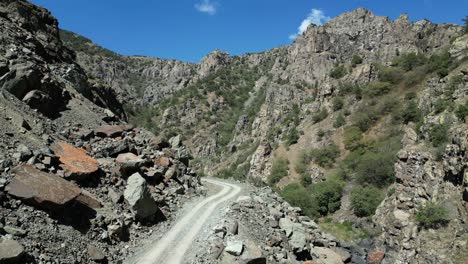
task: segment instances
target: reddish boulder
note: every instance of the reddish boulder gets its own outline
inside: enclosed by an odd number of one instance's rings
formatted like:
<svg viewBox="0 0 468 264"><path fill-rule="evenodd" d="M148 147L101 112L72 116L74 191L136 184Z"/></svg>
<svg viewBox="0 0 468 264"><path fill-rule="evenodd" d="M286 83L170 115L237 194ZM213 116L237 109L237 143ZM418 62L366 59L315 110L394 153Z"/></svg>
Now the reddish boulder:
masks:
<svg viewBox="0 0 468 264"><path fill-rule="evenodd" d="M154 159L154 163L157 167L158 166L166 168L170 167L172 164L172 163L169 157L165 156L161 156Z"/></svg>
<svg viewBox="0 0 468 264"><path fill-rule="evenodd" d="M149 142L150 145L159 150L163 149L164 148L168 148L170 146L168 142L163 138L160 136L154 136Z"/></svg>
<svg viewBox="0 0 468 264"><path fill-rule="evenodd" d="M53 210L62 208L77 198L81 193L81 189L76 185L63 179L56 175L43 172L30 165L23 165L14 169L13 172L15 176L11 182L6 187L6 191L12 196L31 204L39 206L45 209Z"/></svg>
<svg viewBox="0 0 468 264"><path fill-rule="evenodd" d="M80 180L88 178L92 174L97 172L99 168L99 164L98 161L88 155L88 153L83 149L77 148L63 141L59 141L51 146L51 148L59 159L62 164L60 165L65 171L65 177L76 180Z"/></svg>
<svg viewBox="0 0 468 264"><path fill-rule="evenodd" d="M130 125L104 125L96 129L95 130L95 134L100 137L111 137L115 138L116 137L120 137L124 131L127 131L132 129L134 127Z"/></svg>
<svg viewBox="0 0 468 264"><path fill-rule="evenodd" d="M47 173L39 170L31 165L22 165L11 171L16 175L6 188L6 192L10 195L24 201L24 202L49 210L57 210L66 207L74 202L77 202L93 209L101 208L102 204L88 192L80 189L77 185L62 178L54 174Z"/></svg>
<svg viewBox="0 0 468 264"><path fill-rule="evenodd" d="M375 250L368 253L367 259L367 263L370 264L375 264L380 263L383 259L386 253L380 250Z"/></svg>

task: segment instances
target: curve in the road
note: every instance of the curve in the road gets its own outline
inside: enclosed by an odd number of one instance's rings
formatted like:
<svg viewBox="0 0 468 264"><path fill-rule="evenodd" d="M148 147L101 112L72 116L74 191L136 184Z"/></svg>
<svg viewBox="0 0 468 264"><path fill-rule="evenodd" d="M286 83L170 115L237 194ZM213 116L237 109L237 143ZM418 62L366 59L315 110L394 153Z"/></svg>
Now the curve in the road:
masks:
<svg viewBox="0 0 468 264"><path fill-rule="evenodd" d="M226 183L211 179L202 179L205 181L222 187L223 189L218 193L205 199L192 209L175 224L166 235L165 235L149 249L150 250L134 263L143 264L149 264L164 263L177 264L181 263L186 252L190 247L196 236L218 205L233 198L241 191L240 187L232 184ZM176 253L171 251L176 249Z"/></svg>

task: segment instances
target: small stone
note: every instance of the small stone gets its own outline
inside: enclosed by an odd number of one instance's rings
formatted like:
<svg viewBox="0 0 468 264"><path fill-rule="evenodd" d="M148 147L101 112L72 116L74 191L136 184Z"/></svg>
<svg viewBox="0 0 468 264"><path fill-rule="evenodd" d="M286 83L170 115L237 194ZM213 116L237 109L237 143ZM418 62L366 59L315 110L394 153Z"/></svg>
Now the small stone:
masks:
<svg viewBox="0 0 468 264"><path fill-rule="evenodd" d="M226 246L225 251L235 256L238 256L242 254L243 246L243 242L238 240L229 240L231 241L227 241L227 245Z"/></svg>
<svg viewBox="0 0 468 264"><path fill-rule="evenodd" d="M87 250L87 251L89 258L95 261L102 261L106 259L106 257L104 253L98 248L92 245L88 245Z"/></svg>
<svg viewBox="0 0 468 264"><path fill-rule="evenodd" d="M22 237L27 235L27 231L26 231L22 229L7 225L3 227L3 230L7 233L13 235L11 236L15 236Z"/></svg>
<svg viewBox="0 0 468 264"><path fill-rule="evenodd" d="M0 263L21 263L19 262L24 254L24 250L23 246L16 241L7 239L8 240L0 240Z"/></svg>

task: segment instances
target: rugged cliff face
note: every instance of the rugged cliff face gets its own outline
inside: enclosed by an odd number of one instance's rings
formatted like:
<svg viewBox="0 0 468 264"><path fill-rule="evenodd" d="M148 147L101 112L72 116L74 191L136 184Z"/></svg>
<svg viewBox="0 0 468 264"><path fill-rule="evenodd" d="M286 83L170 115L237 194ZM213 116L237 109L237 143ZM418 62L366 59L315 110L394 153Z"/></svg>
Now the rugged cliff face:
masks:
<svg viewBox="0 0 468 264"><path fill-rule="evenodd" d="M233 206L252 227L264 225L262 218L274 220L252 233L259 237L272 236L267 243L274 243L279 218L289 220L281 229L302 225L301 241L308 252L323 256L312 258L318 261L333 257L337 262L400 263L461 263L466 259L467 183L466 132L468 64L468 37L458 25L434 24L426 20L411 22L405 14L394 21L361 8L339 16L322 26L311 25L293 44L260 53L232 57L219 49L206 56L199 64L137 56L123 56L100 47L83 37L57 28L57 21L45 10L22 1L1 1L0 20L3 31L0 41L0 114L2 131L0 165L6 180L0 181L0 201L6 209L0 215L0 232L6 232L2 225L15 225L33 230L19 241L27 242L41 236L42 224L62 227L53 221L32 225L37 204L24 205L18 202L22 197L12 198L29 173L48 179L50 173L77 182L78 186L67 186L77 195L58 202L60 207L77 202L88 207L103 204L102 217L92 218L87 235L79 236L76 230L61 230L51 242L68 235L81 242L76 250L50 253L66 262L74 261L67 255L90 260L97 249L88 249L89 256L82 253L87 242L97 239L100 250L118 260L128 254L127 250L118 250L119 246L130 245L139 233L131 227L139 226L144 215L129 200L121 204L122 192L143 189L141 200L153 210L166 215L176 210L180 194L190 195L198 190L197 173L249 181L256 185L270 184L293 206L298 206L324 230L333 234L336 238L316 230L312 222L267 189L257 195L271 201L272 205L257 199L253 204ZM98 167L105 180L97 185L82 182L82 173L70 173L60 152L58 139L89 151L72 149L93 168ZM274 247L263 245L271 261L286 261L289 250L279 241ZM133 124L146 127L158 136L120 124L128 117ZM310 246L308 236L315 236L324 240ZM34 252L42 245L31 245L27 252ZM353 254L344 257L338 245ZM26 162L36 168L15 166ZM64 248L53 242L45 247ZM195 159L188 165L191 150ZM299 241L290 236L288 244ZM260 208L262 217L251 208ZM440 218L429 218L432 211Z"/></svg>
<svg viewBox="0 0 468 264"><path fill-rule="evenodd" d="M388 263L426 262L430 259L439 262L455 262L466 257L459 253L466 239L462 234L466 224L466 201L462 198L466 184L466 161L463 131L466 127L464 114L454 114L466 103L466 37L459 26L447 24L434 24L426 20L411 22L406 14L393 21L386 17L380 17L362 8L337 17L322 26L312 25L291 45L256 54L231 57L219 50L203 58L199 65L137 57L125 57L101 51L91 54L80 46L75 47L80 63L92 75L117 89L120 94L135 99L137 103L129 108L133 121L144 125L165 137L182 134L184 140L193 151L198 168L202 173L248 180L256 184L271 183L286 191L297 181L315 195L314 185L327 184L339 177L338 209L319 211L320 216L329 215L338 223L344 220L354 222L353 230L363 229L377 239L363 246L369 250L368 261L379 261L383 258ZM438 239L444 239L445 243L428 251L430 241L436 240L434 232L420 226L415 215L430 201L449 207L451 222L438 230ZM372 190L375 185L382 200L372 220L365 218L356 206L355 189ZM372 176L381 174L376 170L363 170L368 159L375 160L371 167L389 168L373 183ZM284 170L278 179L272 180L280 165L275 164L282 159L286 160ZM435 143L438 130L443 130L442 142ZM71 48L76 44L71 37L64 42ZM323 223L324 227L332 228L333 224ZM461 236L450 236L454 232Z"/></svg>
<svg viewBox="0 0 468 264"><path fill-rule="evenodd" d="M158 223L166 219L179 208L181 202L198 193L199 179L189 165L190 153L175 136L170 142L156 137L145 129L137 129L125 123L126 116L116 91L102 81L90 79L85 71L76 61L75 53L63 45L59 33L57 20L46 10L24 1L0 1L0 226L0 263L95 263L123 261L132 250L134 241L150 234L150 230ZM158 229L166 228L165 224L158 224Z"/></svg>

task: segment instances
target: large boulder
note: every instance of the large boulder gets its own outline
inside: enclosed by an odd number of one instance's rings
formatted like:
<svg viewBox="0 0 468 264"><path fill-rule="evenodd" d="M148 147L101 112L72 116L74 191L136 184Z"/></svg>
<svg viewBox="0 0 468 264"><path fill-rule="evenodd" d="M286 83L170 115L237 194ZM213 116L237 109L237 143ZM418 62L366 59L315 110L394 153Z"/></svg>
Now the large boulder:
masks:
<svg viewBox="0 0 468 264"><path fill-rule="evenodd" d="M60 165L65 171L65 177L76 180L81 180L86 179L99 170L99 164L97 160L89 156L87 152L83 149L77 148L63 141L59 141L51 146L51 148L59 159L62 164Z"/></svg>
<svg viewBox="0 0 468 264"><path fill-rule="evenodd" d="M23 246L16 241L14 240L1 240L0 238L0 262L1 264L14 263L20 263L21 259L24 254L24 250Z"/></svg>
<svg viewBox="0 0 468 264"><path fill-rule="evenodd" d="M90 208L98 208L102 207L101 203L90 194L81 190L77 185L53 174L43 172L30 165L21 165L12 171L15 175L14 179L5 187L8 194L30 204L49 210L56 210L61 209L75 202L82 204Z"/></svg>
<svg viewBox="0 0 468 264"><path fill-rule="evenodd" d="M56 175L43 172L30 165L23 165L14 169L13 172L15 176L11 182L6 187L6 191L12 196L20 199L26 202L48 209L57 209L61 208L75 200L81 193L80 188L74 184L63 179Z"/></svg>
<svg viewBox="0 0 468 264"><path fill-rule="evenodd" d="M129 177L127 181L127 185L123 195L125 199L135 212L137 219L142 220L152 220L159 211L159 209L156 203L151 196L150 192L147 186L146 180L138 173L135 173Z"/></svg>
<svg viewBox="0 0 468 264"><path fill-rule="evenodd" d="M127 177L132 174L139 171L142 166L147 162L143 159L132 153L122 153L117 156L116 161L117 167L116 167L120 173L120 176Z"/></svg>

